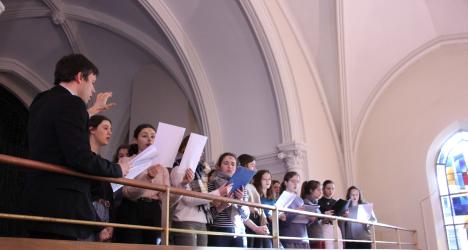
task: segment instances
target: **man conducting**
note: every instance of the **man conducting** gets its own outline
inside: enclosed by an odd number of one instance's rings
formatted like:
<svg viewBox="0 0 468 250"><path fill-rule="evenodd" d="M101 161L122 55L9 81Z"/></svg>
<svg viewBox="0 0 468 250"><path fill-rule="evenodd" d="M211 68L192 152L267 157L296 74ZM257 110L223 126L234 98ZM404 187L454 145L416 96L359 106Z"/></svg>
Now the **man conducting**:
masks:
<svg viewBox="0 0 468 250"><path fill-rule="evenodd" d="M128 172L128 164L115 164L92 153L90 147L87 122L89 117L86 105L95 91L94 85L99 72L96 66L81 54L72 54L62 58L56 63L54 87L37 95L31 105L28 124L28 135L30 159L64 166L73 170L86 174L109 177L121 177ZM34 215L81 220L96 220L96 214L92 205L90 189L91 181L86 179L42 171L31 171L26 174L24 194L24 204L25 213ZM59 223L30 222L26 227L30 237L39 238L80 240L91 240L99 228L93 227Z"/></svg>

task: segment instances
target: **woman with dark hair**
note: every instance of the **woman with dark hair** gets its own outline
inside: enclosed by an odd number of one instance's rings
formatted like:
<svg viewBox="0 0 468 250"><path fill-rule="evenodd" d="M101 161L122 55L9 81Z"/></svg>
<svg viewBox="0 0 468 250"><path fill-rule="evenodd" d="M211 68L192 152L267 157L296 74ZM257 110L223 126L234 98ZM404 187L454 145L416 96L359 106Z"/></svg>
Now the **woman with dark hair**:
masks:
<svg viewBox="0 0 468 250"><path fill-rule="evenodd" d="M294 213L280 213L279 219L280 236L286 236L306 238L308 237L307 231L306 224L301 223L297 223L293 220L299 215ZM299 190L300 181L300 177L298 173L292 171L285 174L283 181L281 184L281 190L280 194L286 191L293 193L298 194ZM281 244L286 248L309 248L309 241L305 239L306 240L281 240ZM295 200L287 207L290 209L294 209L303 210L304 202L298 195Z"/></svg>
<svg viewBox="0 0 468 250"><path fill-rule="evenodd" d="M371 234L369 225L351 222L344 222L344 238L354 240L371 240ZM348 187L346 198L347 200L351 200L348 211L347 216L348 218L357 219L358 206L362 204L368 204L364 200L360 189L354 186ZM353 242L345 242L345 249L371 249L371 243ZM378 221L377 220L373 211L369 220L374 222Z"/></svg>
<svg viewBox="0 0 468 250"><path fill-rule="evenodd" d="M273 196L271 188L271 173L267 170L259 170L253 178L253 183L252 183L255 187L260 196L261 204L270 205L274 206L276 201ZM260 219L261 217L260 223L261 227L267 225L270 236L272 231L272 224L271 219L272 215L272 211L268 209L260 209ZM272 239L255 238L254 245L255 248L272 248Z"/></svg>
<svg viewBox="0 0 468 250"><path fill-rule="evenodd" d="M249 220L245 221L246 231L247 234L257 234L264 235L268 234L268 228L265 224L261 226L261 221L266 218L262 218L260 212L262 210L254 207L249 207L250 213ZM252 171L257 171L255 157L251 155L247 154L243 154L238 157L239 166L244 167ZM250 202L260 204L260 196L255 187L255 186L249 183L244 187L247 191L249 199L247 200ZM247 247L251 248L255 247L255 240L258 238L249 237L247 240Z"/></svg>
<svg viewBox="0 0 468 250"><path fill-rule="evenodd" d="M123 198L122 203L120 207L118 217L120 223L131 224L160 227L161 225L161 199L159 191L151 190L128 186L122 188ZM119 242L128 243L159 244L161 235L160 231L124 229L119 229L117 234ZM150 167L135 178L136 180L161 185L170 185L168 169L158 164ZM134 139L139 154L154 143L156 132L154 127L149 124L141 124L134 130Z"/></svg>
<svg viewBox="0 0 468 250"><path fill-rule="evenodd" d="M320 182L315 180L311 180L309 181L305 181L302 186L301 191L301 197L304 201L304 205L318 205L318 200L322 194L322 187ZM311 221L307 226L308 238L322 238L323 236L321 225L320 226L321 220L314 217ZM324 249L324 241L310 241L309 244L311 249Z"/></svg>
<svg viewBox="0 0 468 250"><path fill-rule="evenodd" d="M323 183L323 196L318 201L319 206L320 204L320 209L323 214L334 215L333 207L337 200L333 198L335 187L335 183L331 180L325 180ZM328 219L322 219L322 226L323 238L334 238L334 230L332 220ZM337 243L333 241L325 241L325 249L330 249L343 248L343 243L341 242ZM340 227L337 227L338 238L342 240L342 235Z"/></svg>
<svg viewBox="0 0 468 250"><path fill-rule="evenodd" d="M124 157L128 157L129 156L128 152L129 148L129 145L125 144L121 144L117 149L115 154L113 158L113 162L117 163L120 159Z"/></svg>
<svg viewBox="0 0 468 250"><path fill-rule="evenodd" d="M95 181L91 187L92 203L100 221L105 222L114 221L113 191L109 183ZM102 147L108 144L112 134L112 127L110 119L101 115L95 115L90 118L88 124L90 145L92 153L99 155ZM112 239L113 231L113 227L107 227L99 232L96 240L101 241L109 241Z"/></svg>
<svg viewBox="0 0 468 250"><path fill-rule="evenodd" d="M213 215L213 221L209 227L209 231L235 233L241 234L245 233L244 222L249 219L249 208L245 206L223 202L212 201L211 211ZM226 152L219 157L216 165L217 169L213 174L211 180L208 185L208 191L211 192L229 183L231 178L236 171L237 163L236 155L232 153ZM246 247L246 242L245 237L220 236L210 235L208 238L208 246L227 247L231 246L236 247ZM237 190L233 190L229 197L244 201L248 201L248 195L245 189L242 188ZM232 186L227 189L230 190Z"/></svg>
<svg viewBox="0 0 468 250"><path fill-rule="evenodd" d="M175 228L193 230L206 231L206 225L208 221L211 221L210 200L202 199L186 196L175 196L175 201L171 204L172 218L172 227ZM172 186L191 191L195 191L204 193L208 193L207 189L203 181L203 177L205 174L205 164L199 160L199 162L194 173L189 166L180 166L181 159L186 147L189 137L187 136L182 142L179 148L179 159L175 161L174 167L170 174ZM185 233L173 232L175 233L171 233L174 245L193 246L207 246L207 234ZM227 197L229 185L223 185L209 194ZM185 171L182 169L178 171L178 168L186 167Z"/></svg>
<svg viewBox="0 0 468 250"><path fill-rule="evenodd" d="M270 190L271 188L271 191L273 195L274 199L278 199L280 194L281 182L277 180L272 180Z"/></svg>

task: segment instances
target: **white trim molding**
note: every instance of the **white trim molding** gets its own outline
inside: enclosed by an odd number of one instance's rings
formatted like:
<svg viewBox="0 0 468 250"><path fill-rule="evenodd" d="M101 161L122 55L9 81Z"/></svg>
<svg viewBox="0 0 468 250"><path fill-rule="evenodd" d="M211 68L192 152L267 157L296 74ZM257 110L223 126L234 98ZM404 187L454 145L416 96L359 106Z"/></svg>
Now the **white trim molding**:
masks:
<svg viewBox="0 0 468 250"><path fill-rule="evenodd" d="M322 103L332 137L336 152L338 156L338 161L345 171L343 174L343 179L346 180L346 171L344 161L344 157L342 151L342 147L339 136L337 127L334 121L327 96L324 89L322 80L320 76L319 71L316 65L316 62L312 56L312 54L304 36L293 14L290 9L285 5L289 2L285 1L278 1L279 6L280 6L287 17L290 26L294 32L293 33L305 58L308 67L314 80L313 82L319 94L321 102Z"/></svg>
<svg viewBox="0 0 468 250"><path fill-rule="evenodd" d="M46 6L50 8L51 12L51 18L53 23L61 27L67 38L69 44L73 53L81 53L86 54L83 44L81 40L77 35L73 25L68 21L66 16L64 10L65 5L62 0L43 0Z"/></svg>
<svg viewBox="0 0 468 250"><path fill-rule="evenodd" d="M263 1L247 0L239 0L240 3L251 25L257 39L260 47L264 56L272 83L278 110L283 143L289 143L295 140L299 140L303 141L305 137L305 131L303 125L301 110L296 89L294 76L289 64L285 50L280 36L269 12Z"/></svg>
<svg viewBox="0 0 468 250"><path fill-rule="evenodd" d="M34 71L30 68L18 61L12 58L0 57L0 73L4 72L13 75L27 83L27 86L23 86L21 83L15 82L11 82L11 80L4 76L0 76L3 84L10 90L28 107L37 93L44 91L52 87Z"/></svg>
<svg viewBox="0 0 468 250"><path fill-rule="evenodd" d="M5 11L5 7L1 1L0 2L0 16L2 12L3 13Z"/></svg>
<svg viewBox="0 0 468 250"><path fill-rule="evenodd" d="M193 106L195 112L200 114L202 130L205 135L209 138L206 149L206 153L207 159L214 159L223 152L223 143L221 129L217 107L212 89L202 63L196 51L187 34L163 0L139 0L140 3L161 28L174 48L185 70L195 96L195 100L197 105Z"/></svg>
<svg viewBox="0 0 468 250"><path fill-rule="evenodd" d="M14 59L5 57L0 57L0 71L5 72L11 73L20 78L23 79L29 83L39 92L45 91L52 86L49 84L34 71L30 68L22 63Z"/></svg>
<svg viewBox="0 0 468 250"><path fill-rule="evenodd" d="M373 89L371 93L364 104L362 109L359 114L356 127L354 131L353 145L354 151L359 144L362 136L364 124L365 125L370 114L377 101L384 92L398 76L399 76L412 65L424 56L437 49L445 45L452 44L457 44L468 43L468 33L461 33L452 35L440 36L431 40L412 51L407 56L403 58L390 69Z"/></svg>
<svg viewBox="0 0 468 250"><path fill-rule="evenodd" d="M341 125L342 147L342 151L344 163L346 186L350 186L351 184L355 183L356 179L354 168L354 155L353 144L351 143L352 133L350 125L350 118L348 97L346 68L345 31L343 14L344 10L344 0L337 0L336 3L337 35L339 72L340 98L341 102Z"/></svg>

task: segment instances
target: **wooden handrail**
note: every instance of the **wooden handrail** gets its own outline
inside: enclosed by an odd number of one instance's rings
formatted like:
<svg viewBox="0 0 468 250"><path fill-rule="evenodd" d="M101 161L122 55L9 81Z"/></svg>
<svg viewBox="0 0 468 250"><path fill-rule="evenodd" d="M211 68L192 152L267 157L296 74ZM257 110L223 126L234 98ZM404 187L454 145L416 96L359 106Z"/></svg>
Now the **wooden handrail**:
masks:
<svg viewBox="0 0 468 250"><path fill-rule="evenodd" d="M26 168L51 172L73 176L99 181L122 184L123 185L165 192L170 188L170 193L178 195L184 195L203 199L220 201L255 207L269 209L274 209L274 206L248 202L218 196L210 194L197 192L168 186L149 183L123 178L119 178L103 177L85 174L71 170L71 169L58 165L47 163L1 154L0 155L0 162L8 164L20 166Z"/></svg>
<svg viewBox="0 0 468 250"><path fill-rule="evenodd" d="M272 236L274 245L278 245L280 239L306 239L297 237L278 236L278 228L277 221L279 212L284 212L307 215L322 218L326 218L334 220L334 227L337 221L346 221L370 225L374 228L379 227L395 229L399 234L399 231L406 231L416 234L416 230L409 229L381 223L365 221L310 212L285 208L278 208L274 206L255 203L242 201L234 199L172 187L163 185L160 185L122 178L115 178L95 176L77 172L65 167L53 164L47 163L1 154L0 155L0 162L21 167L67 175L93 180L119 184L158 191L166 193L163 200L164 206L163 211L169 211L169 195L180 195L187 196L209 200L213 200L231 203L264 209L269 209L273 211L273 234ZM163 215L163 223L162 227L151 227L113 223L86 221L44 217L24 215L10 215L1 213L0 217L4 218L28 220L45 221L49 218L51 222L57 222L101 226L105 225L146 230L162 230L166 236L171 231L185 231L182 229L170 228L167 215ZM373 242L374 248L376 243L383 244L391 244L392 242L388 241L377 241L374 234L373 241L366 241L338 239L335 231L335 239L319 239L322 240L340 242ZM401 247L401 245L417 245L417 243L404 243L400 242L400 237L398 234L398 241L393 243ZM233 233L226 233L206 232L207 235L216 234L230 235ZM255 235L239 234L232 234L240 236L255 237ZM164 238L165 243L168 244L168 238ZM310 240L320 240L315 238L307 238Z"/></svg>

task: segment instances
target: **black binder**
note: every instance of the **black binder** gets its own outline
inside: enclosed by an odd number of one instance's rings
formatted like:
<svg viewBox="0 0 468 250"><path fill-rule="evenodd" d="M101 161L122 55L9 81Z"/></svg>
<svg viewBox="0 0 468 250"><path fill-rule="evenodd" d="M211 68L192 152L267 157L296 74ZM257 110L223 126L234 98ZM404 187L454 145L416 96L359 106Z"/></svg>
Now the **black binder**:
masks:
<svg viewBox="0 0 468 250"><path fill-rule="evenodd" d="M337 216L342 216L342 215L349 207L351 200L347 200L339 199L339 201L338 199L334 205L333 204L332 210L334 211L334 215Z"/></svg>

